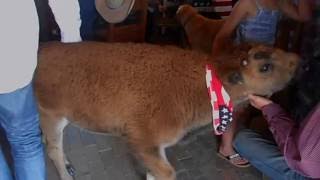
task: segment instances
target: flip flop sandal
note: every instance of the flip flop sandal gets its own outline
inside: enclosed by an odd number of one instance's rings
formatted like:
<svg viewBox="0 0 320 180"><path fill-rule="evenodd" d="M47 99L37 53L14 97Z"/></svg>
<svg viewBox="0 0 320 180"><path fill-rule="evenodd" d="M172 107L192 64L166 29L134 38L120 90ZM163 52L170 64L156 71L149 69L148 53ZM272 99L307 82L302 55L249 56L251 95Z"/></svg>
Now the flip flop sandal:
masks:
<svg viewBox="0 0 320 180"><path fill-rule="evenodd" d="M237 153L234 154L229 156L225 156L220 153L217 153L218 157L219 157L227 161L231 164L237 167L242 168L250 167L250 163L248 161L244 163L236 163L237 161L237 159L239 159L243 160L243 158Z"/></svg>

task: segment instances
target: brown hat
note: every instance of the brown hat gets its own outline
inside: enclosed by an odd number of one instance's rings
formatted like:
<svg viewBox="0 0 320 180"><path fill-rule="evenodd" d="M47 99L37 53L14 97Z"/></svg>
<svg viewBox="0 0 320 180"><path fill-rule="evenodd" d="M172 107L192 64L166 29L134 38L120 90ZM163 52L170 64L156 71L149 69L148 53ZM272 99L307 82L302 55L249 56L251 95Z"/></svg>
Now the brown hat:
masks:
<svg viewBox="0 0 320 180"><path fill-rule="evenodd" d="M134 4L135 0L95 0L95 5L98 12L107 22L112 23L117 23L121 22L126 19L130 12Z"/></svg>

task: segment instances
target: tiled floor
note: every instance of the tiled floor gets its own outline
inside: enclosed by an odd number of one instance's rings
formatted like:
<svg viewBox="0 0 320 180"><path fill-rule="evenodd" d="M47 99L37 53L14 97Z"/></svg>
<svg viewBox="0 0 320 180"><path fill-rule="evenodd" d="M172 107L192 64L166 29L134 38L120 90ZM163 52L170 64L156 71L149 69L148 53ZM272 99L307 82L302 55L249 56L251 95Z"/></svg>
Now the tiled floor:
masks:
<svg viewBox="0 0 320 180"><path fill-rule="evenodd" d="M144 168L136 161L131 157L126 145L123 140L117 137L91 133L70 125L65 130L65 135L64 148L67 156L73 165L76 171L75 180L140 180L144 179ZM212 134L209 126L190 134L175 146L167 149L167 155L169 160L173 165L177 172L178 180L261 180L263 175L253 168L247 168L243 169L234 167L215 155L216 145L215 139ZM56 170L51 161L47 160L48 170L48 180L59 180Z"/></svg>

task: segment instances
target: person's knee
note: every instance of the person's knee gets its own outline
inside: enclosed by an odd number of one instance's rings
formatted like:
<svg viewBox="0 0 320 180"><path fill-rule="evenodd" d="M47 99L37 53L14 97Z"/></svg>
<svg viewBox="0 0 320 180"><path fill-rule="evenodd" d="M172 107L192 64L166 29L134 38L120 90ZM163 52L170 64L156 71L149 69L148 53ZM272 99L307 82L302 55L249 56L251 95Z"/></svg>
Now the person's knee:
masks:
<svg viewBox="0 0 320 180"><path fill-rule="evenodd" d="M15 158L25 158L32 157L43 151L43 147L41 133L40 129L39 127L32 130L19 130L7 133L7 138L9 143L10 143L12 154Z"/></svg>
<svg viewBox="0 0 320 180"><path fill-rule="evenodd" d="M250 143L252 135L253 132L251 130L247 129L242 129L244 130L239 131L236 135L233 142L234 147L248 146L246 145L249 143Z"/></svg>
<svg viewBox="0 0 320 180"><path fill-rule="evenodd" d="M250 151L252 150L256 142L255 142L257 138L258 134L253 131L248 129L244 129L240 131L236 134L236 135L234 139L233 144L234 148L242 155L244 156L252 154Z"/></svg>

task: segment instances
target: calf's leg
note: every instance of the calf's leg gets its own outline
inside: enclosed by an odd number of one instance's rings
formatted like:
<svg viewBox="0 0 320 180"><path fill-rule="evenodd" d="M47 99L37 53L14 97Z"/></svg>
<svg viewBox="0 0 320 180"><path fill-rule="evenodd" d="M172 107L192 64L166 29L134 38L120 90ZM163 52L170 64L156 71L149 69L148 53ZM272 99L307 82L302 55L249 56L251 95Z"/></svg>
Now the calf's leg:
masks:
<svg viewBox="0 0 320 180"><path fill-rule="evenodd" d="M67 160L63 151L63 131L66 126L69 122L65 119L64 118L51 115L42 112L41 115L41 125L46 142L48 155L50 159L54 162L54 164L58 171L61 180L73 180L73 177L74 171L71 165Z"/></svg>

